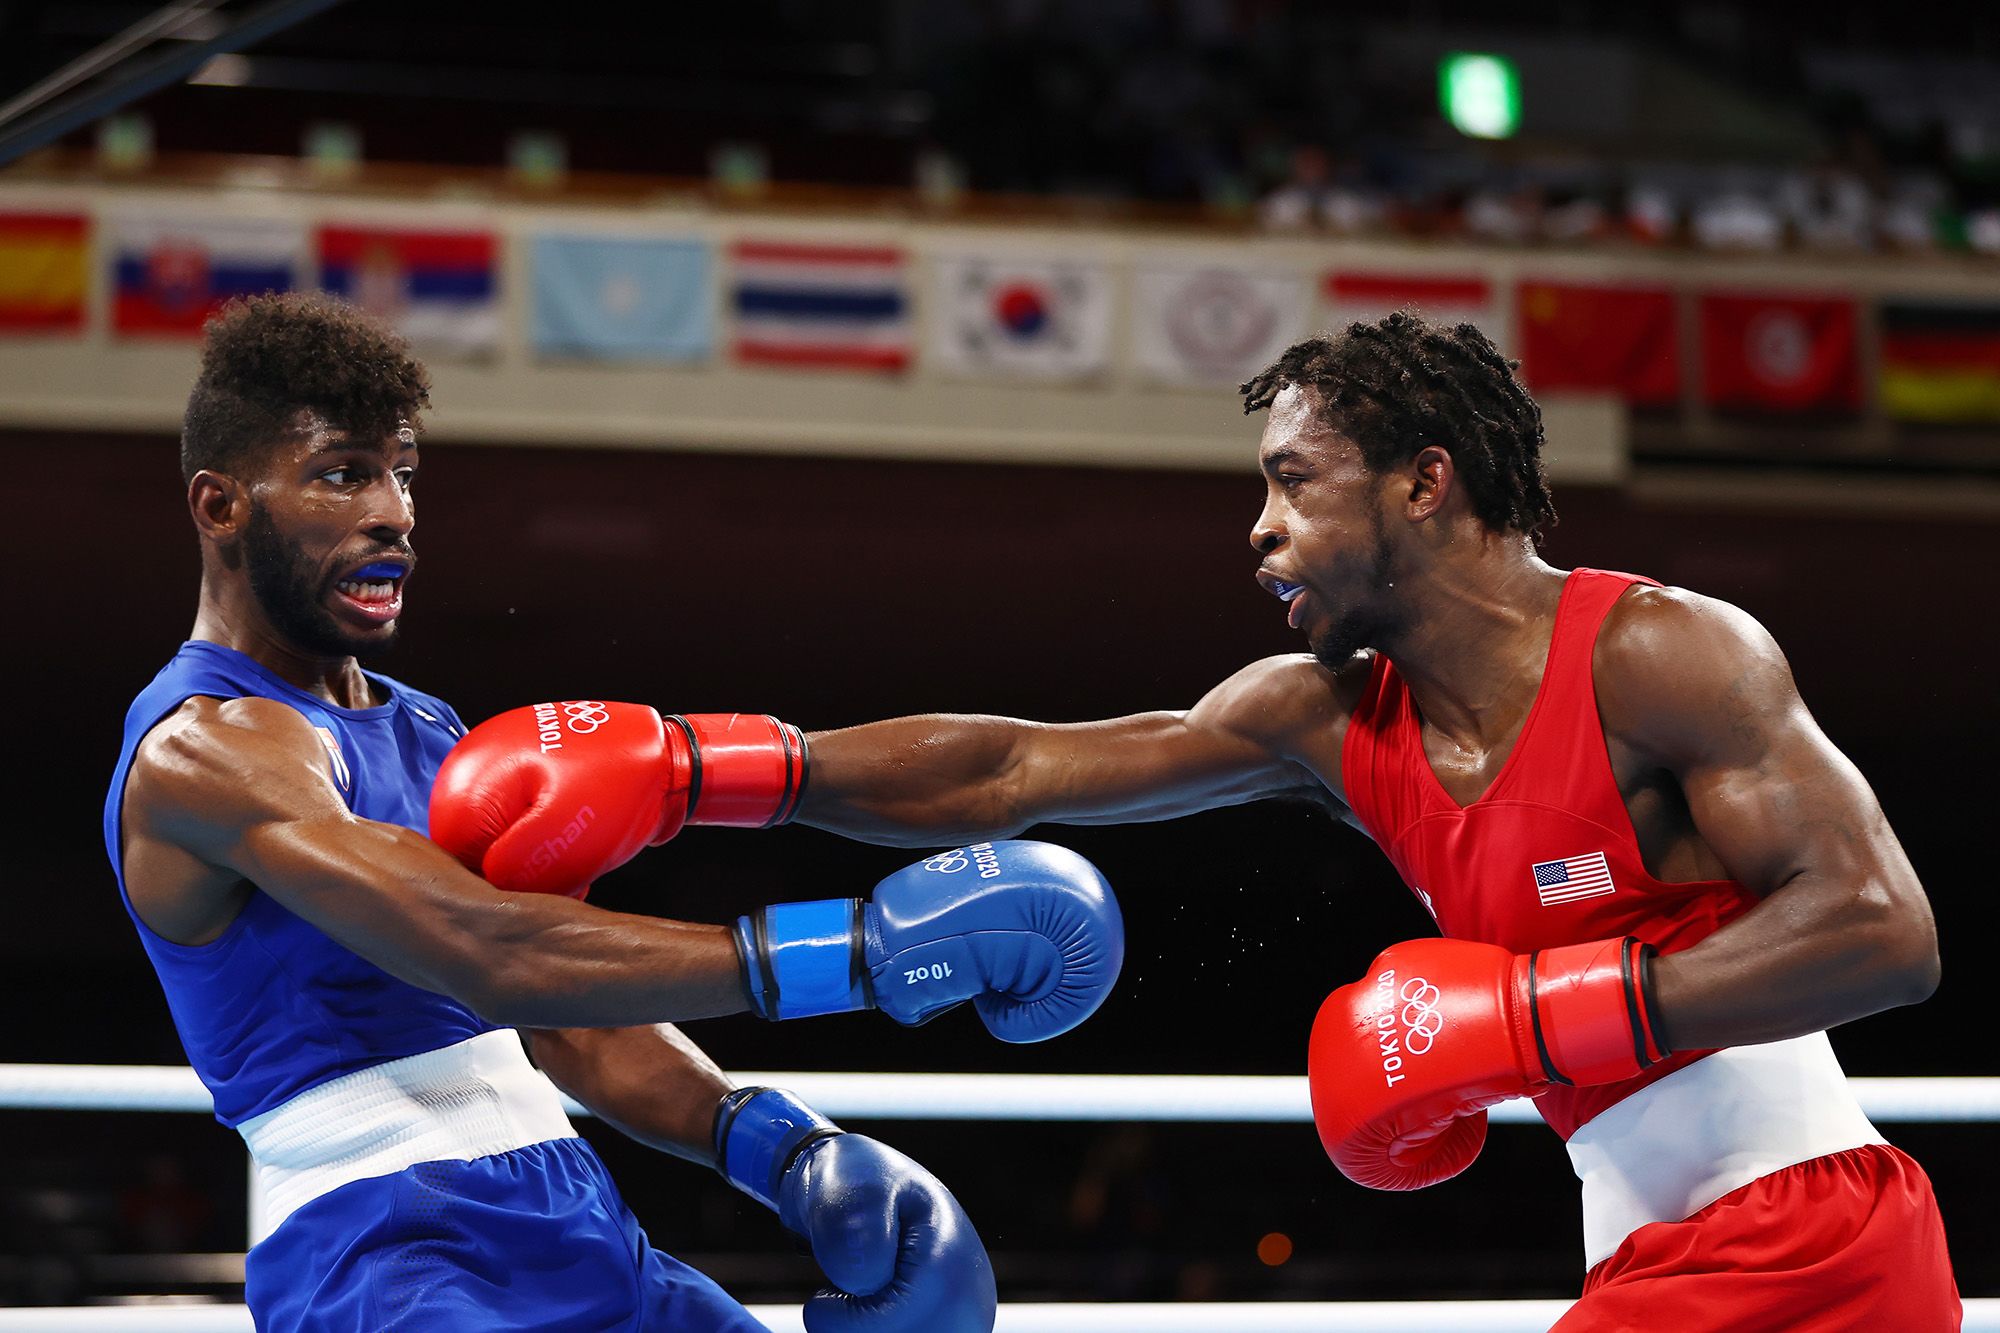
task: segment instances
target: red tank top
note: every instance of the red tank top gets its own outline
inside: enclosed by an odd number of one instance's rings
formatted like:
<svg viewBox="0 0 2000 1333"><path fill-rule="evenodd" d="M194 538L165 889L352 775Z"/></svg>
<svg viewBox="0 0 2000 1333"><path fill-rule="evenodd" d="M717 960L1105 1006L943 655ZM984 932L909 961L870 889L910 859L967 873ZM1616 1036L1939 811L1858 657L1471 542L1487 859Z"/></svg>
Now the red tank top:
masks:
<svg viewBox="0 0 2000 1333"><path fill-rule="evenodd" d="M1632 584L1654 581L1627 574L1578 568L1564 584L1540 688L1515 744L1490 788L1470 805L1461 807L1440 785L1424 751L1420 715L1402 677L1385 656L1377 655L1369 684L1348 726L1342 754L1343 780L1350 808L1448 936L1492 943L1520 952L1630 934L1669 954L1690 947L1755 904L1755 896L1732 880L1666 883L1648 875L1610 763L1596 701L1591 659L1599 628L1613 605ZM1644 1085L1708 1053L1685 1051L1627 1082L1586 1087L1555 1087L1537 1100L1544 1119L1566 1139L1577 1127Z"/></svg>

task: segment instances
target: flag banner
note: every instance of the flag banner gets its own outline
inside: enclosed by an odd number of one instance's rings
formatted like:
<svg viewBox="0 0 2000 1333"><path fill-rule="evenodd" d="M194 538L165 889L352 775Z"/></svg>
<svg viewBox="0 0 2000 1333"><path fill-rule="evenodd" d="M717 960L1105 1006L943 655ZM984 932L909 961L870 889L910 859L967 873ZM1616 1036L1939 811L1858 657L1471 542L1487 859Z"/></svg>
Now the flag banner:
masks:
<svg viewBox="0 0 2000 1333"><path fill-rule="evenodd" d="M207 320L230 298L296 288L302 271L306 237L304 225L293 221L218 217L176 218L150 214L114 218L107 223L108 245L114 275L112 329L123 336L198 336Z"/></svg>
<svg viewBox="0 0 2000 1333"><path fill-rule="evenodd" d="M425 352L470 358L488 355L498 349L501 325L497 276L497 237L490 231L407 230L358 226L326 226L318 232L319 278L322 288L393 324L414 345Z"/></svg>
<svg viewBox="0 0 2000 1333"><path fill-rule="evenodd" d="M2000 422L2000 305L1899 300L1884 303L1880 309L1880 360L1878 394L1883 410L1894 419L1919 423Z"/></svg>
<svg viewBox="0 0 2000 1333"><path fill-rule="evenodd" d="M1524 381L1533 392L1592 391L1620 394L1632 407L1670 407L1679 404L1681 372L1674 294L1668 288L1600 286L1524 280L1517 292L1518 346Z"/></svg>
<svg viewBox="0 0 2000 1333"><path fill-rule="evenodd" d="M86 309L89 220L82 214L0 212L0 333L74 333L82 331Z"/></svg>
<svg viewBox="0 0 2000 1333"><path fill-rule="evenodd" d="M714 344L713 246L701 239L567 234L547 234L534 237L530 250L532 299L531 344L538 355L616 361L690 362L708 359Z"/></svg>
<svg viewBox="0 0 2000 1333"><path fill-rule="evenodd" d="M1311 284L1297 273L1232 269L1163 261L1142 261L1135 270L1133 348L1136 367L1144 377L1157 383L1205 387L1224 385L1233 388L1261 371L1304 335Z"/></svg>
<svg viewBox="0 0 2000 1333"><path fill-rule="evenodd" d="M1497 347L1507 347L1507 330L1500 327L1490 281L1480 276L1371 272L1337 272L1326 274L1321 283L1327 325L1334 333L1355 322L1374 322L1395 311L1408 310L1438 325L1475 324Z"/></svg>
<svg viewBox="0 0 2000 1333"><path fill-rule="evenodd" d="M934 304L930 312L927 356L942 372L964 376L1062 380L1084 379L1102 373L1109 365L1112 309L1112 275L1102 263L1043 258L943 254L932 257Z"/></svg>
<svg viewBox="0 0 2000 1333"><path fill-rule="evenodd" d="M906 369L910 360L911 328L907 254L900 246L743 241L731 246L730 305L734 318L733 339L735 359L746 364L897 372Z"/></svg>
<svg viewBox="0 0 2000 1333"><path fill-rule="evenodd" d="M1851 297L1711 292L1700 296L1699 311L1704 402L1718 410L1769 413L1853 414L1862 407L1857 341L1857 305Z"/></svg>

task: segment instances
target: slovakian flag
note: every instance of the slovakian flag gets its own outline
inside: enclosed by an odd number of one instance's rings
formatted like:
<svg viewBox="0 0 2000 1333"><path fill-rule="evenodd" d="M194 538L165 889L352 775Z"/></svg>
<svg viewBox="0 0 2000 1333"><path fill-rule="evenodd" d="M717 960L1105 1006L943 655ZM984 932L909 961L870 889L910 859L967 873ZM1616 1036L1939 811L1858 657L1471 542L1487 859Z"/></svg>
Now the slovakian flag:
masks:
<svg viewBox="0 0 2000 1333"><path fill-rule="evenodd" d="M1880 308L1879 399L1885 413L1902 421L1937 423L2000 421L2000 304L1898 300L1884 303Z"/></svg>
<svg viewBox="0 0 2000 1333"><path fill-rule="evenodd" d="M320 287L391 323L416 346L428 351L471 358L489 354L499 346L500 320L496 271L498 243L492 231L407 230L363 226L326 226L317 233Z"/></svg>
<svg viewBox="0 0 2000 1333"><path fill-rule="evenodd" d="M207 320L230 298L294 289L302 270L306 235L302 224L280 220L211 217L179 218L151 214L112 218L107 227L113 277L112 330L123 336L198 336Z"/></svg>
<svg viewBox="0 0 2000 1333"><path fill-rule="evenodd" d="M731 246L729 304L733 314L733 346L736 359L746 364L897 372L908 368L912 348L907 255L901 246L745 240Z"/></svg>
<svg viewBox="0 0 2000 1333"><path fill-rule="evenodd" d="M1712 292L1700 296L1699 311L1704 402L1719 410L1744 412L1850 414L1862 407L1857 342L1857 305L1850 297Z"/></svg>
<svg viewBox="0 0 2000 1333"><path fill-rule="evenodd" d="M1105 264L1046 257L1003 257L988 255L948 254L933 258L934 305L930 313L928 355L942 372L974 377L1002 377L1055 380L1087 378L1104 372L1110 360L1113 287Z"/></svg>
<svg viewBox="0 0 2000 1333"><path fill-rule="evenodd" d="M1507 345L1506 331L1499 326L1491 282L1480 276L1377 272L1337 272L1326 275L1321 283L1327 324L1336 332L1355 322L1373 322L1399 309L1423 316L1429 323L1446 326L1470 322L1502 349Z"/></svg>
<svg viewBox="0 0 2000 1333"><path fill-rule="evenodd" d="M1303 334L1312 287L1305 275L1281 270L1245 270L1162 260L1142 262L1134 273L1132 352L1137 370L1154 382L1187 386L1238 385L1263 370Z"/></svg>
<svg viewBox="0 0 2000 1333"><path fill-rule="evenodd" d="M1677 405L1682 384L1674 294L1668 288L1592 285L1529 280L1521 283L1517 292L1518 349L1524 382L1535 392L1579 391L1613 393L1634 407L1667 407Z"/></svg>
<svg viewBox="0 0 2000 1333"><path fill-rule="evenodd" d="M714 340L713 245L698 238L547 234L534 237L530 251L533 301L530 328L532 346L539 355L614 361L696 362L710 356Z"/></svg>
<svg viewBox="0 0 2000 1333"><path fill-rule="evenodd" d="M82 330L86 306L89 222L83 214L0 212L0 333L74 333Z"/></svg>

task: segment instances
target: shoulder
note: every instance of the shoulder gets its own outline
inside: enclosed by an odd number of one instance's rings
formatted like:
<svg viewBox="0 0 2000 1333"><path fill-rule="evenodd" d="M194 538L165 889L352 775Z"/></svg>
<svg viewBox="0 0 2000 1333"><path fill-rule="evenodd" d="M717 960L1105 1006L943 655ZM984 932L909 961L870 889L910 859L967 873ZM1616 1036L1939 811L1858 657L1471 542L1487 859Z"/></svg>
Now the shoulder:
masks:
<svg viewBox="0 0 2000 1333"><path fill-rule="evenodd" d="M1615 604L1600 629L1592 660L1599 710L1607 733L1665 759L1708 747L1719 735L1741 731L1760 717L1800 706L1788 663L1774 638L1753 616L1730 603L1674 587L1635 587Z"/></svg>
<svg viewBox="0 0 2000 1333"><path fill-rule="evenodd" d="M321 744L306 717L281 701L252 696L226 699L195 695L160 721L137 746L127 786L127 803L140 811L217 815L246 804L255 804L323 770Z"/></svg>
<svg viewBox="0 0 2000 1333"><path fill-rule="evenodd" d="M1221 727L1278 751L1291 751L1302 737L1341 722L1351 713L1373 667L1373 655L1363 652L1338 669L1330 669L1309 654L1289 654L1262 659L1245 666L1212 690L1191 714L1191 720Z"/></svg>

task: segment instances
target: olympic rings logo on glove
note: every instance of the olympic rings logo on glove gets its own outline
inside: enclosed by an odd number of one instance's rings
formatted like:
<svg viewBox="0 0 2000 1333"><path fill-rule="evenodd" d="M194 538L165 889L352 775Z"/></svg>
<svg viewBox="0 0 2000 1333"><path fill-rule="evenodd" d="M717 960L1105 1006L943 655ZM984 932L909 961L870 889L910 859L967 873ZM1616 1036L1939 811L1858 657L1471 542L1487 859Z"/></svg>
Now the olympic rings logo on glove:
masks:
<svg viewBox="0 0 2000 1333"><path fill-rule="evenodd" d="M948 874L955 873L966 868L971 863L963 848L934 855L923 862L924 869L932 872Z"/></svg>
<svg viewBox="0 0 2000 1333"><path fill-rule="evenodd" d="M1404 1046L1412 1055L1428 1053L1445 1024L1443 1016L1436 1006L1441 994L1439 988L1422 978L1413 978L1403 984L1398 994L1404 1003L1400 1016L1406 1031Z"/></svg>
<svg viewBox="0 0 2000 1333"><path fill-rule="evenodd" d="M611 720L608 709L602 701L590 700L564 701L560 706L566 715L568 729L579 734L591 734Z"/></svg>

